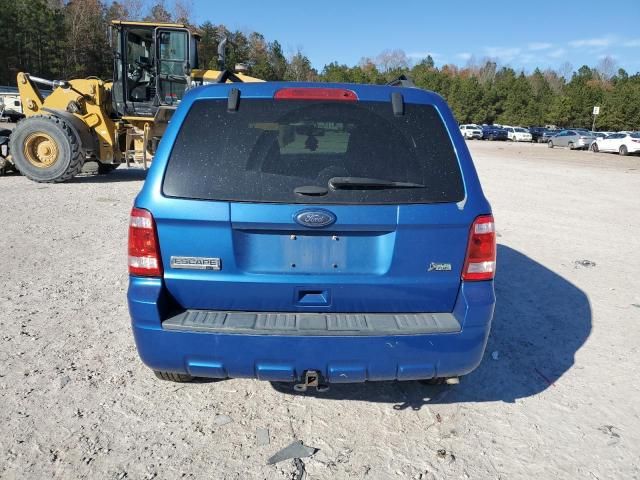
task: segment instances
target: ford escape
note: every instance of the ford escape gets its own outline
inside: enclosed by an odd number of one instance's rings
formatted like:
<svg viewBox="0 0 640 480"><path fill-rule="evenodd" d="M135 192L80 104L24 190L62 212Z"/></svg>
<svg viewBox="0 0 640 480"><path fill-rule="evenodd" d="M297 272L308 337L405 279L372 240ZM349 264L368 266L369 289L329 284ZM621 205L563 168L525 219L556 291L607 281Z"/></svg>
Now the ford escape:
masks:
<svg viewBox="0 0 640 480"><path fill-rule="evenodd" d="M478 366L484 352L494 308L495 236L490 206L484 196L473 163L450 109L439 95L412 87L268 82L264 83L210 85L187 92L161 141L142 191L135 201L129 222L129 307L136 344L143 362L164 379L183 381L196 377L247 377L296 383L299 389L339 382L454 378L468 373Z"/></svg>

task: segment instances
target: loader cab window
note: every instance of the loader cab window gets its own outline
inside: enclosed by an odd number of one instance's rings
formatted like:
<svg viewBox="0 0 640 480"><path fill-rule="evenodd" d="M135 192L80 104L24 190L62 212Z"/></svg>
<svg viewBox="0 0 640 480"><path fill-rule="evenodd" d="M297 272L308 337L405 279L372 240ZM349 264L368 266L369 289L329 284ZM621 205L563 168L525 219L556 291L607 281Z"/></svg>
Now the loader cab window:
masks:
<svg viewBox="0 0 640 480"><path fill-rule="evenodd" d="M155 115L159 107L166 105L175 106L180 102L188 86L191 70L197 66L196 49L189 45L196 40L187 30L179 28L157 28L153 26L126 26L112 29L112 37L114 53L114 83L112 91L114 110L121 115L142 116L151 117Z"/></svg>
<svg viewBox="0 0 640 480"><path fill-rule="evenodd" d="M190 57L189 59L191 69L199 69L198 47L199 37L192 35L190 39L190 50L189 52Z"/></svg>
<svg viewBox="0 0 640 480"><path fill-rule="evenodd" d="M127 100L131 102L148 102L152 101L155 90L153 71L153 31L149 29L134 29L127 32L126 43L126 52Z"/></svg>
<svg viewBox="0 0 640 480"><path fill-rule="evenodd" d="M145 116L153 116L158 108L153 105L156 94L156 78L154 54L154 27L120 26L112 29L111 34L114 56L114 81L112 91L112 97L115 111L120 115Z"/></svg>
<svg viewBox="0 0 640 480"><path fill-rule="evenodd" d="M192 67L189 61L189 36L187 31L175 29L158 29L156 34L157 36L157 51L159 80L158 85L160 99L161 103L169 105L175 105L181 100L187 87L187 82L190 75L190 70Z"/></svg>

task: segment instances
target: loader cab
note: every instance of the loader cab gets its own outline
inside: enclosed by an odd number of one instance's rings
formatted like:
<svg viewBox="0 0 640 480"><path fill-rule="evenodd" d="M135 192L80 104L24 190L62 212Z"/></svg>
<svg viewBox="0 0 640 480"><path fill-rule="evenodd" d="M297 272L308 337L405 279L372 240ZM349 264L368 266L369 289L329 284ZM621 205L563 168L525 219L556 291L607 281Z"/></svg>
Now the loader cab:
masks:
<svg viewBox="0 0 640 480"><path fill-rule="evenodd" d="M178 105L190 85L191 70L198 67L197 54L197 37L181 24L159 24L140 22L118 22L113 22L111 34L114 57L114 79L112 91L113 106L117 116L154 117L159 107L174 107Z"/></svg>

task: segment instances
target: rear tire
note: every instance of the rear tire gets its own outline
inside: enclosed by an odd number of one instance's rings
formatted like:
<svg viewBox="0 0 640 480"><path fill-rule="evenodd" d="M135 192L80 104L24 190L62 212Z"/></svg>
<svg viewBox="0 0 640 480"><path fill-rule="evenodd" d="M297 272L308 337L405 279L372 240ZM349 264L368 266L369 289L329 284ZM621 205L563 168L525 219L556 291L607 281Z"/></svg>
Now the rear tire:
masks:
<svg viewBox="0 0 640 480"><path fill-rule="evenodd" d="M598 153L599 151L599 149L597 143L594 142L590 147L590 150L595 153Z"/></svg>
<svg viewBox="0 0 640 480"><path fill-rule="evenodd" d="M548 145L549 148L554 148L554 145L552 141L549 141L547 145Z"/></svg>
<svg viewBox="0 0 640 480"><path fill-rule="evenodd" d="M628 150L626 146L625 145L621 145L619 149L619 153L621 156L625 156L628 155Z"/></svg>
<svg viewBox="0 0 640 480"><path fill-rule="evenodd" d="M574 150L574 144L573 142L569 142L568 144L568 148L571 150Z"/></svg>
<svg viewBox="0 0 640 480"><path fill-rule="evenodd" d="M69 180L81 172L85 160L77 133L69 123L57 117L40 115L27 118L17 124L10 138L10 152L16 168L26 177L36 182L45 183L59 183Z"/></svg>
<svg viewBox="0 0 640 480"><path fill-rule="evenodd" d="M185 383L193 381L195 377L187 374L183 374L170 372L154 371L155 376L158 378L165 381L170 381L180 383Z"/></svg>

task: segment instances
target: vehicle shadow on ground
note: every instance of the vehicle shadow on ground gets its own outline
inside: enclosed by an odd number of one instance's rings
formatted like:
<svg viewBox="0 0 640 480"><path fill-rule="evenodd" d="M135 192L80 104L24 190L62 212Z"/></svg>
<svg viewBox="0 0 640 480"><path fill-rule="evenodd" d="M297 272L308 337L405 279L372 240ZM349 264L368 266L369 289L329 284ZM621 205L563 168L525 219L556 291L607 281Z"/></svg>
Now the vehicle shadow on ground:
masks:
<svg viewBox="0 0 640 480"><path fill-rule="evenodd" d="M329 392L319 393L313 390L297 394L290 385L272 383L276 390L293 395L310 395L332 400L354 400L393 403L395 409L401 410L409 408L416 410L427 404L496 401L513 402L517 399L531 396L553 387L555 382L574 365L575 354L585 342L591 331L592 316L588 298L585 293L567 280L521 253L504 245L498 245L498 269L495 282L497 301L491 332L483 361L476 371L462 378L459 385L427 385L420 382L374 382L358 384L332 384ZM492 352L497 352L497 359L493 359Z"/></svg>
<svg viewBox="0 0 640 480"><path fill-rule="evenodd" d="M144 181L148 171L140 168L127 168L123 166L107 174L98 174L84 173L77 176L70 180L68 183L112 183L136 181Z"/></svg>

